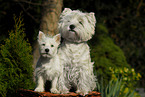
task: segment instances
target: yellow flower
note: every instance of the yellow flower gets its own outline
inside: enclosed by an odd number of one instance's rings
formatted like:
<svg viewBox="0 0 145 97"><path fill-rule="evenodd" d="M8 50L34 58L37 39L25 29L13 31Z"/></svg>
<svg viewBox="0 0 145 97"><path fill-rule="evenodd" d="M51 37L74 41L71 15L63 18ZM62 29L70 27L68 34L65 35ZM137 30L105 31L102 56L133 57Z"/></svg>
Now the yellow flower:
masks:
<svg viewBox="0 0 145 97"><path fill-rule="evenodd" d="M109 67L109 70L112 70L112 67Z"/></svg>
<svg viewBox="0 0 145 97"><path fill-rule="evenodd" d="M127 88L126 88L125 89L124 93L126 93L130 90Z"/></svg>
<svg viewBox="0 0 145 97"><path fill-rule="evenodd" d="M131 71L134 72L134 69L132 67Z"/></svg>
<svg viewBox="0 0 145 97"><path fill-rule="evenodd" d="M120 73L123 73L123 71L124 70L120 69Z"/></svg>
<svg viewBox="0 0 145 97"><path fill-rule="evenodd" d="M127 77L125 77L122 79L126 81L127 79Z"/></svg>
<svg viewBox="0 0 145 97"><path fill-rule="evenodd" d="M140 79L141 77L140 73L139 72L137 75Z"/></svg>
<svg viewBox="0 0 145 97"><path fill-rule="evenodd" d="M127 72L128 72L129 69L128 68L124 68L124 71Z"/></svg>
<svg viewBox="0 0 145 97"><path fill-rule="evenodd" d="M116 78L116 77L113 73L112 78Z"/></svg>

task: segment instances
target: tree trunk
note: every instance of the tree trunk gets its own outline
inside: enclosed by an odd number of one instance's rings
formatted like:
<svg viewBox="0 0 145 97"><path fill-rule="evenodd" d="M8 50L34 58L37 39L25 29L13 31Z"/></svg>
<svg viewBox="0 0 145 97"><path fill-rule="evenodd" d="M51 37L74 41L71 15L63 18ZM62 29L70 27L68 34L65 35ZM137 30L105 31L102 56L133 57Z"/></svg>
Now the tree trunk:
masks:
<svg viewBox="0 0 145 97"><path fill-rule="evenodd" d="M62 7L62 1L64 0L45 0L43 3L43 7L44 5L43 9L42 18L40 26L40 30L44 32L45 33L52 35L56 35L54 34L58 33L57 26L58 22Z"/></svg>
<svg viewBox="0 0 145 97"><path fill-rule="evenodd" d="M52 36L58 33L58 29L57 28L60 14L62 9L63 1L64 0L44 0L42 5L43 5L42 15L40 27L40 30L46 34L52 35ZM39 51L38 43L37 42L34 46L33 57L33 62L34 66L36 65L37 61L40 56Z"/></svg>

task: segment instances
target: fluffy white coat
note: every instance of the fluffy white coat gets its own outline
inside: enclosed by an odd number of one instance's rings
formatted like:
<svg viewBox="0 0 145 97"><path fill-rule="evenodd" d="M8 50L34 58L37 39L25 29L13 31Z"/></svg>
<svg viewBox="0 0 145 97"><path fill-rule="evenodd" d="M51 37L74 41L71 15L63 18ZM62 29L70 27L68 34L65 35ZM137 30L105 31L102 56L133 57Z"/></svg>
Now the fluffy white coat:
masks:
<svg viewBox="0 0 145 97"><path fill-rule="evenodd" d="M77 91L76 92L82 95L86 95L96 87L96 79L93 73L93 62L91 62L89 45L88 47L87 41L92 38L92 36L94 33L95 26L96 20L94 14L95 13L82 13L81 11L77 10L72 10L68 8L65 8L60 17L59 26L59 30L61 34L61 35L64 39L63 43L62 43L58 53L62 62L61 64L64 66L63 71L63 76L62 74L59 80L59 89L61 93L68 93L71 87L75 87Z"/></svg>
<svg viewBox="0 0 145 97"><path fill-rule="evenodd" d="M48 80L52 82L52 86L50 91L53 93L61 93L58 90L58 79L60 75L61 75L63 70L61 69L63 69L61 65L60 64L60 60L58 55L57 52L58 47L60 43L60 34L57 35L53 37L49 37L45 35L44 34L43 32L39 31L38 40L40 47L40 55L41 55L37 63L35 71L36 82L36 86L35 91L40 92L46 91L44 89L46 80Z"/></svg>

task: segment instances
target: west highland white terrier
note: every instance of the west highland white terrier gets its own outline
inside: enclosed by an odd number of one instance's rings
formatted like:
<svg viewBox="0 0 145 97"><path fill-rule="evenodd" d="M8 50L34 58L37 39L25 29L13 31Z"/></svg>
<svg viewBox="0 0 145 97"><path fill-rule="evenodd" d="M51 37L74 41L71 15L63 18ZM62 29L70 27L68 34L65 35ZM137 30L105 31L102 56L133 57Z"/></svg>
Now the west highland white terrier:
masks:
<svg viewBox="0 0 145 97"><path fill-rule="evenodd" d="M62 66L61 68L59 57L57 53L59 44L60 44L60 38L61 40L60 34L58 34L52 37L50 37L44 34L43 32L39 31L38 40L39 45L40 49L40 57L37 63L35 71L36 83L37 85L34 91L41 92L45 91L45 88L44 90L46 80L48 80L52 82L50 91L53 93L60 93L57 88L58 88L57 82L58 84L58 79L63 70L62 71Z"/></svg>
<svg viewBox="0 0 145 97"><path fill-rule="evenodd" d="M59 82L59 89L61 93L68 93L69 91L72 87L76 89L76 93L78 93L81 95L86 95L96 87L96 79L93 73L93 62L91 62L90 53L90 49L87 43L87 41L91 39L93 34L94 34L96 20L94 14L95 13L84 13L78 10L72 10L68 8L65 8L63 12L62 12L60 16L60 20L58 26L60 33L64 40L58 52L61 57L59 58L63 61L62 62L61 64L64 66L63 71L63 77L60 77Z"/></svg>

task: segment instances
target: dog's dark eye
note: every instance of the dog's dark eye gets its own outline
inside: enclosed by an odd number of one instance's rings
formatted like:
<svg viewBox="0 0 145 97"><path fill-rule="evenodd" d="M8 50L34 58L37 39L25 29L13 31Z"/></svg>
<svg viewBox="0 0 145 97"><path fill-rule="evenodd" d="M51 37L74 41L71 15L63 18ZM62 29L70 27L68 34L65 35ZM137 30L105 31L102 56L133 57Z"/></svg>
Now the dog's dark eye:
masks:
<svg viewBox="0 0 145 97"><path fill-rule="evenodd" d="M45 46L45 44L41 44L44 46Z"/></svg>
<svg viewBox="0 0 145 97"><path fill-rule="evenodd" d="M51 45L51 47L54 47L54 45Z"/></svg>
<svg viewBox="0 0 145 97"><path fill-rule="evenodd" d="M81 21L78 22L82 25L83 25Z"/></svg>

